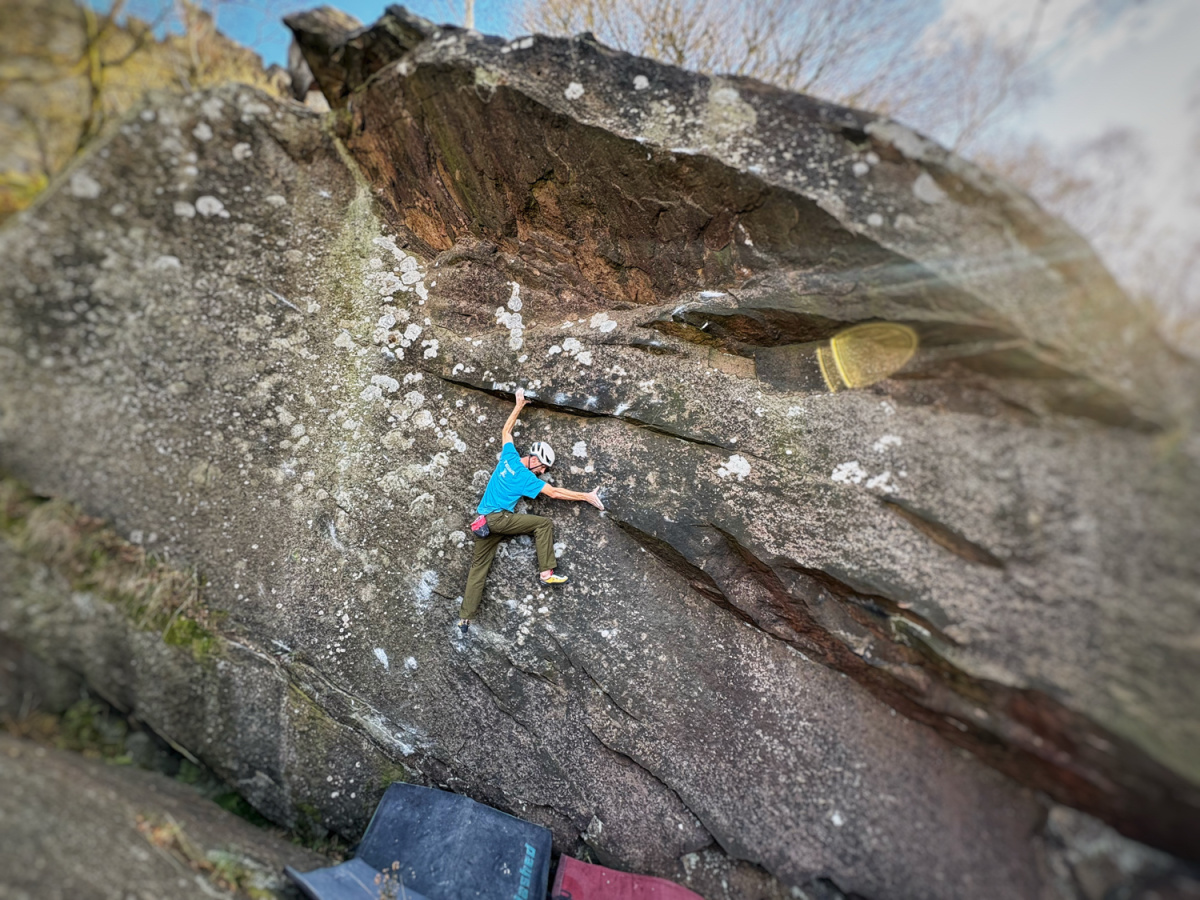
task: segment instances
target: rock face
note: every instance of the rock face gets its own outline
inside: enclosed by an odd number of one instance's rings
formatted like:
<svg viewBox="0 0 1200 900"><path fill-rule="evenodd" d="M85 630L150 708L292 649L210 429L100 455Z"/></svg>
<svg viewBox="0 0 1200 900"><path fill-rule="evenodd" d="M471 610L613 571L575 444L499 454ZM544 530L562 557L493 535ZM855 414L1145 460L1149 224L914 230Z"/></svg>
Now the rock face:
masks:
<svg viewBox="0 0 1200 900"><path fill-rule="evenodd" d="M65 752L50 750L0 734L0 773L7 787L0 797L0 889L5 897L57 900L81 896L118 900L130 897L229 898L250 896L263 899L290 896L281 869L288 864L304 870L328 864L326 859L253 826L166 777L132 768L112 766Z"/></svg>
<svg viewBox="0 0 1200 900"><path fill-rule="evenodd" d="M1045 796L1101 818L1126 835L1186 857L1200 857L1198 660L1200 447L1194 424L1197 371L1168 353L1080 240L1022 196L895 123L739 79L711 79L614 52L590 40L498 39L433 26L394 8L374 27L344 32L328 12L288 19L333 110L328 120L238 87L152 103L0 237L0 465L41 494L68 497L175 566L195 566L220 633L210 658L164 644L13 546L0 554L0 631L62 664L223 774L281 823L308 813L349 836L364 826L391 765L551 827L559 850L682 881L710 898L840 889L871 897L1067 897ZM534 397L516 441L548 440L558 450L557 485L601 490L609 511L538 500L530 508L554 516L567 585L553 594L536 585L533 546L519 539L501 549L472 638L459 642L452 627L472 550L465 527L498 452L499 431L518 385ZM818 360L843 328L880 319L910 328L921 346L901 371L863 390L829 390Z"/></svg>

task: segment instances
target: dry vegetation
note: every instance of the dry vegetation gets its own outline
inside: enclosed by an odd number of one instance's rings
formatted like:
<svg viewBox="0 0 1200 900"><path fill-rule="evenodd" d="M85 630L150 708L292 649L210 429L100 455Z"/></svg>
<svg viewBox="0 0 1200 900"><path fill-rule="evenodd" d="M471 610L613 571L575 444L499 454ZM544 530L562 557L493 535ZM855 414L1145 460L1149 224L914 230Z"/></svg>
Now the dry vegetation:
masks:
<svg viewBox="0 0 1200 900"><path fill-rule="evenodd" d="M11 477L0 476L0 539L7 541L26 559L47 566L64 577L75 590L92 592L122 609L137 628L159 632L168 643L187 645L199 656L211 651L216 643L212 633L218 615L199 602L202 584L198 574L173 568L147 554L142 547L127 542L98 519L86 515L75 506L62 500L38 498Z"/></svg>
<svg viewBox="0 0 1200 900"><path fill-rule="evenodd" d="M975 22L954 31L929 32L930 5L922 0L738 0L526 0L522 24L531 31L564 36L586 31L619 49L707 73L744 75L845 105L877 111L914 124L961 152L979 143L999 117L1031 95L1037 87L1036 69L1029 62L1040 19L1035 15L1023 40L1011 41Z"/></svg>

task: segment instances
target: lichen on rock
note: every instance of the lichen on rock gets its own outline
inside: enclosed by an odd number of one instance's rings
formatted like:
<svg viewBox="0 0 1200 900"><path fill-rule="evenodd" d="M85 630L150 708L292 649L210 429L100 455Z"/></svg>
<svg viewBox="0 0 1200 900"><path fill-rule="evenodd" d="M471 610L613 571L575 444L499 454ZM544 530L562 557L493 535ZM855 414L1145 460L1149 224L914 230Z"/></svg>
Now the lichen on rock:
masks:
<svg viewBox="0 0 1200 900"><path fill-rule="evenodd" d="M702 892L782 897L824 880L866 897L1017 897L1046 889L1045 855L1065 852L1043 825L1051 796L1171 852L1193 855L1199 715L1191 690L1198 573L1189 539L1200 503L1192 367L1165 354L1082 242L1006 186L894 123L738 78L715 80L614 52L587 38L514 43L428 24L395 9L373 28L331 33L325 13L289 19L334 110L328 120L238 87L156 102L77 168L100 188L95 201L62 184L0 235L0 458L37 492L69 498L162 558L201 573L206 605L222 615L222 666L189 688L196 660L157 638L107 628L95 637L72 612L45 650L79 666L239 785L264 813L284 823L310 818L353 837L388 771L469 794L551 828L558 850L676 879ZM471 641L455 640L453 624L472 550L464 529L499 450L499 430L518 386L531 397L516 438L560 447L557 485L601 489L607 509L531 503L556 519L556 554L572 582L553 595L536 586L532 546L503 545ZM913 357L871 384L830 393L818 353L857 322L891 321L920 338ZM121 649L119 677L80 661L104 640ZM36 588L0 600L3 629Z"/></svg>

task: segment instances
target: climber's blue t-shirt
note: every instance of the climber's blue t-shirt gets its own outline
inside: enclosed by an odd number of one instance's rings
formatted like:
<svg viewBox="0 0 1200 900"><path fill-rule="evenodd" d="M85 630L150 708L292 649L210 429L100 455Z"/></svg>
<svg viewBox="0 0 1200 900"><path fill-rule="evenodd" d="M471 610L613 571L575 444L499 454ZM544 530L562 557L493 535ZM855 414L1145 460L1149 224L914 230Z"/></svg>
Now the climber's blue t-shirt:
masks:
<svg viewBox="0 0 1200 900"><path fill-rule="evenodd" d="M535 498L546 485L530 471L521 461L520 456L511 442L506 442L503 446L497 466L490 478L476 513L485 515L502 510L512 512L518 500L522 497Z"/></svg>

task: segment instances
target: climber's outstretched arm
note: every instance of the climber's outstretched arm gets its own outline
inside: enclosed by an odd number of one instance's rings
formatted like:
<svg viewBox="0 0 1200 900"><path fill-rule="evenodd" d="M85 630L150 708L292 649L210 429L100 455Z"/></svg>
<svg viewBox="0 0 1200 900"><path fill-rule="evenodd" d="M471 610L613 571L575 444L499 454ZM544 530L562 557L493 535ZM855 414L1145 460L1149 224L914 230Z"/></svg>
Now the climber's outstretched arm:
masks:
<svg viewBox="0 0 1200 900"><path fill-rule="evenodd" d="M521 411L527 402L522 388L518 388L515 395L515 403L514 408L507 419L502 430L502 444L513 442L512 430Z"/></svg>
<svg viewBox="0 0 1200 900"><path fill-rule="evenodd" d="M550 485L546 485L540 495L553 499L586 502L603 511L604 507L598 496L598 489L586 493L568 490Z"/></svg>

